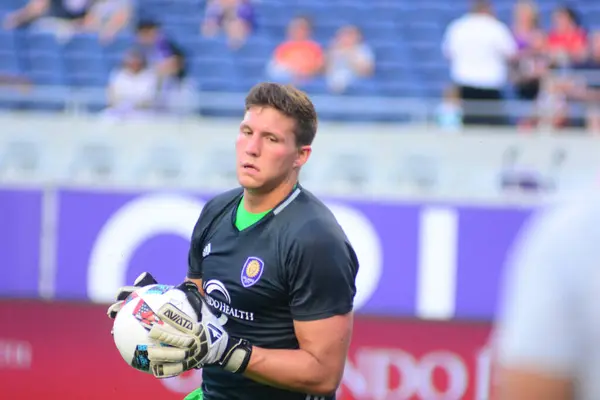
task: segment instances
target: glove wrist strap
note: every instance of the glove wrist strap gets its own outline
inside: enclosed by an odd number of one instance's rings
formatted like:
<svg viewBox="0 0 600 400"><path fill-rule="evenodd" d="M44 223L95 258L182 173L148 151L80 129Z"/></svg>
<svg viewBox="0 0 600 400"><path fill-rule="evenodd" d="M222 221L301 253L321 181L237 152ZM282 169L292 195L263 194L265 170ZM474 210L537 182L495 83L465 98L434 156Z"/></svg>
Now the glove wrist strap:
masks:
<svg viewBox="0 0 600 400"><path fill-rule="evenodd" d="M250 361L252 350L252 346L249 341L244 339L230 338L228 348L220 363L223 369L233 373L240 374L245 371Z"/></svg>

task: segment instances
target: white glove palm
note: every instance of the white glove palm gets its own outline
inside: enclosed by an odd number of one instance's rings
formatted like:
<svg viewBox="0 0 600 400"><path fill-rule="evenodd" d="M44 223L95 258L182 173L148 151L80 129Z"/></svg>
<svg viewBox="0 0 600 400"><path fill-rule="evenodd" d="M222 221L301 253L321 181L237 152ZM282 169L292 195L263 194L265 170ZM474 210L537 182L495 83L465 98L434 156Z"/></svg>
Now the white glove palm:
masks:
<svg viewBox="0 0 600 400"><path fill-rule="evenodd" d="M107 314L109 318L114 319L124 304L127 297L139 288L146 286L158 283L151 274L147 272L143 272L135 280L133 285L121 287L118 291L115 302L108 307Z"/></svg>
<svg viewBox="0 0 600 400"><path fill-rule="evenodd" d="M188 315L170 303L163 305L158 311L157 315L162 321L175 329L177 333L160 325L154 325L149 334L151 338L172 347L154 346L148 348L148 356L153 374L157 377L163 378L178 375L183 372L195 368L201 368L206 365L218 365L230 372L241 373L247 366L251 352L251 347L249 343L242 339L231 338L199 294L195 285L189 281L178 287L185 292L191 305L196 309L200 308L200 322L196 322Z"/></svg>

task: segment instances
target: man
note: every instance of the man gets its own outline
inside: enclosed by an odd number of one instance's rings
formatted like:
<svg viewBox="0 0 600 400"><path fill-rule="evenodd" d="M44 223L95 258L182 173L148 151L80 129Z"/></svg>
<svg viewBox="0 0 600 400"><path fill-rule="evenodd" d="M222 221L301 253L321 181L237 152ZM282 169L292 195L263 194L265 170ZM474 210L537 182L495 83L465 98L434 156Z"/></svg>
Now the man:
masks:
<svg viewBox="0 0 600 400"><path fill-rule="evenodd" d="M600 304L600 193L593 194L552 207L535 217L524 233L509 263L501 316L496 327L495 338L497 361L496 400L523 400L542 399L547 400L600 399Z"/></svg>
<svg viewBox="0 0 600 400"><path fill-rule="evenodd" d="M490 5L485 0L476 0L471 12L452 22L448 27L444 37L442 46L444 54L450 61L450 72L453 83L458 87L461 99L465 102L463 123L468 124L501 124L505 122L501 105L502 93L508 81L508 63L517 54L517 45L508 27L493 16ZM476 101L488 101L478 105Z"/></svg>
<svg viewBox="0 0 600 400"><path fill-rule="evenodd" d="M299 84L305 84L314 79L317 75L321 73L325 62L325 57L321 45L312 38L313 32L313 28L311 20L306 17L297 17L290 22L287 29L287 39L276 47L267 66L267 75L272 79L279 82Z"/></svg>
<svg viewBox="0 0 600 400"><path fill-rule="evenodd" d="M167 36L157 22L150 20L141 20L137 22L136 31L136 37L135 44L144 54L150 67L156 71L162 77L170 77L174 75L178 72L178 60L175 54L176 49L174 44Z"/></svg>
<svg viewBox="0 0 600 400"><path fill-rule="evenodd" d="M53 30L61 25L77 25L81 22L92 5L92 0L71 1L65 0L30 0L25 6L7 15L4 21L4 29L15 29L34 22L42 22L40 25L50 27L49 30Z"/></svg>
<svg viewBox="0 0 600 400"><path fill-rule="evenodd" d="M242 187L217 196L206 204L194 229L190 251L187 281L178 287L187 293L189 301L201 315L202 322L196 323L171 305L157 312L162 320L182 332L176 336L157 325L151 330L151 337L180 348L158 347L147 350L153 373L159 377L177 375L185 370L203 367L203 393L206 400L266 399L291 400L333 399L342 377L353 324L352 312L358 262L354 251L332 213L314 196L298 184L300 168L308 161L317 127L317 116L313 105L304 93L292 87L263 82L252 89L246 99L246 110L236 145L238 178ZM142 274L135 285L142 286L155 282L149 274ZM122 304L118 302L109 308L109 315L114 316ZM134 287L121 290L118 300L122 300ZM202 288L202 298L196 288Z"/></svg>

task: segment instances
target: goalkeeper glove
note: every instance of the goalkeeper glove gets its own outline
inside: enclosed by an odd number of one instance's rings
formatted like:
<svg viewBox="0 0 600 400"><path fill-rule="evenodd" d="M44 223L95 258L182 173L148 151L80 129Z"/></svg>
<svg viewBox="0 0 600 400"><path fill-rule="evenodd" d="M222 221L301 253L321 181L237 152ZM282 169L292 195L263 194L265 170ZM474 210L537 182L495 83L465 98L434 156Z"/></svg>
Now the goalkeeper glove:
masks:
<svg viewBox="0 0 600 400"><path fill-rule="evenodd" d="M136 290L142 287L157 284L157 282L151 274L147 272L144 272L138 276L134 282L134 285L130 286L121 287L117 293L116 302L110 305L107 311L108 318L114 319L124 304L127 297Z"/></svg>
<svg viewBox="0 0 600 400"><path fill-rule="evenodd" d="M188 301L196 311L201 321L197 322L172 304L168 303L162 306L157 314L161 321L176 329L177 334L157 324L153 326L149 334L151 338L173 347L157 346L148 346L148 357L153 374L157 377L164 378L178 375L184 371L209 365L216 365L232 373L243 373L248 365L252 351L252 346L248 341L230 336L207 305L193 282L185 282L177 287L186 293Z"/></svg>

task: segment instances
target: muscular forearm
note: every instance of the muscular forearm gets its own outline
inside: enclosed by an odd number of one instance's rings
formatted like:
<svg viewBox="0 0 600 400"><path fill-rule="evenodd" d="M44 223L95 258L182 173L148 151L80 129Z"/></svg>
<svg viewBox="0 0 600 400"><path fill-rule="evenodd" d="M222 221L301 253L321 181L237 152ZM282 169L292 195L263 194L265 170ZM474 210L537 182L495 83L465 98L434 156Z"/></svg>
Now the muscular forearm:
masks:
<svg viewBox="0 0 600 400"><path fill-rule="evenodd" d="M248 377L258 382L285 389L319 395L331 395L337 388L340 378L326 369L313 355L303 350L278 350L253 347L250 362L244 374Z"/></svg>

